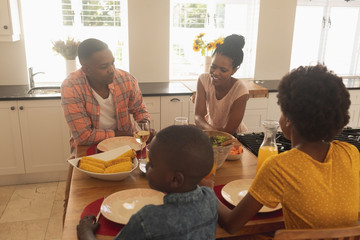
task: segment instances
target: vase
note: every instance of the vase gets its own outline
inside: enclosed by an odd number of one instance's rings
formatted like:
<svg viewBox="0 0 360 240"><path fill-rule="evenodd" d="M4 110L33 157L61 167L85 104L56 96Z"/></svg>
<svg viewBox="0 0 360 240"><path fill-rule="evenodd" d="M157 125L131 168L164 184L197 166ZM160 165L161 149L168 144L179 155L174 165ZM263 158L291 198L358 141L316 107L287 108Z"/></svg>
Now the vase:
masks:
<svg viewBox="0 0 360 240"><path fill-rule="evenodd" d="M66 60L66 76L67 76L71 73L77 70L76 61L77 60Z"/></svg>
<svg viewBox="0 0 360 240"><path fill-rule="evenodd" d="M212 59L212 57L210 56L205 56L204 63L204 72L209 72L210 67Z"/></svg>

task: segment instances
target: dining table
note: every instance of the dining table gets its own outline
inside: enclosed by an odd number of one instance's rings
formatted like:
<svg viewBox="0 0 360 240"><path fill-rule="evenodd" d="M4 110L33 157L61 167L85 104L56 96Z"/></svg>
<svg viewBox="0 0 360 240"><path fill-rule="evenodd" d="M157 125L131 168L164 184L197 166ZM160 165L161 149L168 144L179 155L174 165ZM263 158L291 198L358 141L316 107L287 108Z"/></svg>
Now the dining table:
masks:
<svg viewBox="0 0 360 240"><path fill-rule="evenodd" d="M79 222L84 208L97 199L105 197L122 190L138 188L150 188L147 181L145 174L140 171L137 167L128 177L120 181L107 181L94 178L74 168L71 182L69 199L64 223L62 240L72 240L77 239L76 227ZM223 165L216 171L215 178L215 187L226 184L232 181L240 179L254 179L256 172L257 157L244 147L241 159L230 161L225 161ZM216 233L216 238L227 239L237 239L233 237L239 236L250 235L273 232L284 227L284 220L282 214L275 215L277 216L254 218L247 222L241 230L234 234L230 234L218 225ZM87 155L87 151L90 146L78 146L77 153L77 157L81 157ZM109 236L96 234L97 239L113 239L114 236Z"/></svg>

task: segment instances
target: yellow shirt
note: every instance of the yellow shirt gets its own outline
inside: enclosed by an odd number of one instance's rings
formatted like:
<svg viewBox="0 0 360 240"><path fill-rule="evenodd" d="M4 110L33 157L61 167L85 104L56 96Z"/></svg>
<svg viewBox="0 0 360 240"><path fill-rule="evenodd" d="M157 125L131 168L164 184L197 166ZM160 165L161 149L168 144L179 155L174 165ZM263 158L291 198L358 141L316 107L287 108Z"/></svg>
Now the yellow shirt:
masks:
<svg viewBox="0 0 360 240"><path fill-rule="evenodd" d="M358 149L353 145L335 140L331 144L324 162L318 162L302 151L295 149L268 158L260 169L248 192L259 202L269 207L275 207L278 203L282 203L285 226L288 229L321 228L326 228L348 226L356 225L358 220L359 202L359 180L360 162Z"/></svg>

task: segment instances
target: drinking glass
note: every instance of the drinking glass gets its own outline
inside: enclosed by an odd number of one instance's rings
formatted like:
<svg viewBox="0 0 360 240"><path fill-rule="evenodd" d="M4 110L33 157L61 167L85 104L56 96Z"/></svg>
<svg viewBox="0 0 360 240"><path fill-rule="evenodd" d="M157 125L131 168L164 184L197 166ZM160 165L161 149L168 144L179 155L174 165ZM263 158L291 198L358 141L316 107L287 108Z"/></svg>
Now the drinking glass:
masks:
<svg viewBox="0 0 360 240"><path fill-rule="evenodd" d="M175 117L174 121L174 125L188 125L188 118L186 117Z"/></svg>
<svg viewBox="0 0 360 240"><path fill-rule="evenodd" d="M144 143L149 139L150 133L150 127L149 122L145 121L147 122L142 122L138 123L138 127L136 129L134 133L134 136L136 139L141 145L141 149L139 163L141 165L146 165L146 156L144 157L143 151L144 147Z"/></svg>

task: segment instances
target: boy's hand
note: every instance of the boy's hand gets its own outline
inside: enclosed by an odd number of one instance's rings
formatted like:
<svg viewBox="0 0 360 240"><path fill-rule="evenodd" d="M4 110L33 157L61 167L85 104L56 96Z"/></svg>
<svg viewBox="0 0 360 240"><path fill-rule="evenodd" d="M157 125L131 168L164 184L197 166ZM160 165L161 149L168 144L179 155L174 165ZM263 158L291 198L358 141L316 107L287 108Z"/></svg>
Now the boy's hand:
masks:
<svg viewBox="0 0 360 240"><path fill-rule="evenodd" d="M83 240L91 240L96 239L95 237L95 233L98 228L101 225L98 223L94 221L96 221L94 215L90 215L88 216L84 216L83 219L82 218L77 226L77 233L78 239Z"/></svg>

